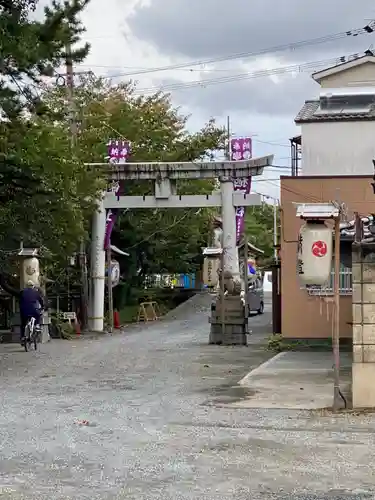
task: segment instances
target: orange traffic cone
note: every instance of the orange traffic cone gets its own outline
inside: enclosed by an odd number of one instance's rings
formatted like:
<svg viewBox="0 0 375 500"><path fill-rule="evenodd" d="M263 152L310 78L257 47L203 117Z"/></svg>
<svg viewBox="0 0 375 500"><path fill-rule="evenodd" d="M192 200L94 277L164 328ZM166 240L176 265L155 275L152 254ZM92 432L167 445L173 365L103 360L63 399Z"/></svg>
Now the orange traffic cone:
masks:
<svg viewBox="0 0 375 500"><path fill-rule="evenodd" d="M81 335L81 331L80 324L78 321L75 321L75 330L77 335Z"/></svg>
<svg viewBox="0 0 375 500"><path fill-rule="evenodd" d="M116 329L120 329L121 325L120 324L120 318L119 313L116 309L113 314L113 320L114 328Z"/></svg>

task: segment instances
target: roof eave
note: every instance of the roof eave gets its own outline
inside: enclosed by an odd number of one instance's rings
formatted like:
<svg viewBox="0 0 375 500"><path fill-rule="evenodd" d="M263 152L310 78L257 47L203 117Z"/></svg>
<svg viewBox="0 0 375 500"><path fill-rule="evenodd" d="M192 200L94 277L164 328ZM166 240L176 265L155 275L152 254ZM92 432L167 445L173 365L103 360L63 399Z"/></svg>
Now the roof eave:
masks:
<svg viewBox="0 0 375 500"><path fill-rule="evenodd" d="M300 124L309 123L320 123L325 122L323 123L332 122L342 122L365 121L375 121L375 116L371 116L367 117L362 116L360 117L343 117L319 118L313 117L304 119L296 120L295 118L295 124L300 125Z"/></svg>
<svg viewBox="0 0 375 500"><path fill-rule="evenodd" d="M325 69L314 73L310 76L314 79L313 80L319 83L325 78L345 71L358 66L368 63L375 63L375 56L364 55L364 56L348 61L342 63Z"/></svg>

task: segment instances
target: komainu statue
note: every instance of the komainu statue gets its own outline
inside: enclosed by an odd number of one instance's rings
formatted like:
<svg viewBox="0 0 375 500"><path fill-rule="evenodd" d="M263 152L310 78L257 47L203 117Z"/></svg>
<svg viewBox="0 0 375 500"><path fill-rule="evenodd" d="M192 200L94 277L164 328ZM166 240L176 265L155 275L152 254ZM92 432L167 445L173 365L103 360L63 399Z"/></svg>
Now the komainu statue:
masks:
<svg viewBox="0 0 375 500"><path fill-rule="evenodd" d="M236 296L240 296L241 294L241 282L234 279L232 273L229 271L224 271L223 279L224 281L224 290L225 294ZM221 283L222 275L221 276L222 270L219 270L219 283Z"/></svg>

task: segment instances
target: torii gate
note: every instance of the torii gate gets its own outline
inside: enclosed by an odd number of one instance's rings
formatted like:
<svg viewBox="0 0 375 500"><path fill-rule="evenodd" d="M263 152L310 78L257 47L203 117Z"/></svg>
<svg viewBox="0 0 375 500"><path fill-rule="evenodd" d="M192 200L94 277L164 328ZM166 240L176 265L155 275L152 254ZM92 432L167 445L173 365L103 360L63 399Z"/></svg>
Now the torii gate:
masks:
<svg viewBox="0 0 375 500"><path fill-rule="evenodd" d="M240 206L253 206L262 204L260 195L236 193L233 188L233 180L237 178L247 178L262 175L264 168L272 165L274 155L270 155L249 160L239 161L186 162L176 163L161 162L117 164L99 163L92 163L87 165L95 168L99 167L109 173L109 179L113 181L130 180L153 180L155 184L155 194L151 196L122 196L118 197L113 193L105 193L99 202L99 207L93 218L91 256L91 278L92 282L90 302L89 321L91 330L101 332L104 328L105 266L105 258L104 243L106 220L106 209L132 209L222 207L223 232L224 236L223 246L225 250L224 257L224 268L232 273L236 278L240 276L236 239L235 209ZM205 179L219 179L221 188L219 193L208 195L178 195L177 190L177 180L187 180Z"/></svg>

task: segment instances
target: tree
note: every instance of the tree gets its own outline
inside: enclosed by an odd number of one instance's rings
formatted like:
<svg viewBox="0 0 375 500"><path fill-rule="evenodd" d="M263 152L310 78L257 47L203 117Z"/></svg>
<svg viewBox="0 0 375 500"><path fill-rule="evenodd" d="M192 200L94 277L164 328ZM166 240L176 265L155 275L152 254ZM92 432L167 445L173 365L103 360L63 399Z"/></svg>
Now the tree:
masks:
<svg viewBox="0 0 375 500"><path fill-rule="evenodd" d="M2 137L2 143L6 145L6 153L0 154L0 246L5 254L17 248L22 238L25 245L41 247L58 258L64 259L75 251L80 237L87 233L89 217L94 209L98 193L103 186L97 174L89 171L71 155L69 139L58 127L53 127L46 119L38 118L31 123L19 121L15 123L0 123L0 133Z"/></svg>
<svg viewBox="0 0 375 500"><path fill-rule="evenodd" d="M250 242L265 252L264 255L265 260L273 256L274 220L274 206L264 202L259 206L250 207L246 209L245 218L245 230ZM277 211L277 219L279 217L278 210Z"/></svg>
<svg viewBox="0 0 375 500"><path fill-rule="evenodd" d="M78 43L84 29L77 17L90 0L52 1L52 5L44 9L44 17L40 22L30 18L38 0L0 0L0 108L2 116L0 124L0 268L3 272L9 261L8 257L19 245L21 238L25 244L47 248L49 253L64 260L76 248L78 239L87 229L86 221L93 208L97 193L100 188L98 177L87 172L71 150L66 133L58 126L54 126L53 115L45 115L49 109L43 104L41 77L53 75L55 67L59 67L66 57L66 45ZM87 55L90 46L85 45L71 52L71 60L78 63Z"/></svg>
<svg viewBox="0 0 375 500"><path fill-rule="evenodd" d="M85 78L75 91L77 112L81 123L77 149L77 155L86 162L105 162L106 144L109 138L120 138L130 140L132 145L131 161L196 161L223 147L225 132L211 121L197 133L189 133L186 129L187 117L183 116L178 109L173 108L169 96L158 93L151 96L138 96L135 86L131 83L114 86L104 79ZM198 268L201 254L201 247L207 245L209 220L212 210L199 210L195 209L179 210L132 210L121 214L113 235L113 243L132 254L122 262L128 282L138 275L167 272L193 272ZM61 127L67 127L63 106L64 96L60 88L53 88L46 93L45 102L51 110L61 110L60 119ZM215 181L180 182L178 187L180 193L211 193L215 186ZM126 194L151 194L153 187L151 183L145 182L127 182L124 188Z"/></svg>
<svg viewBox="0 0 375 500"><path fill-rule="evenodd" d="M50 76L54 74L54 68L59 67L66 56L66 47L68 43L73 45L80 41L80 35L85 31L78 17L90 0L76 0L66 1L53 0L51 6L45 7L43 21L30 20L30 15L35 9L38 0L0 0L0 75L2 76L0 86L0 106L3 112L11 120L25 109L41 111L43 107L37 92L42 76ZM74 62L81 62L86 56L90 47L86 44L79 48L72 51L71 58Z"/></svg>

